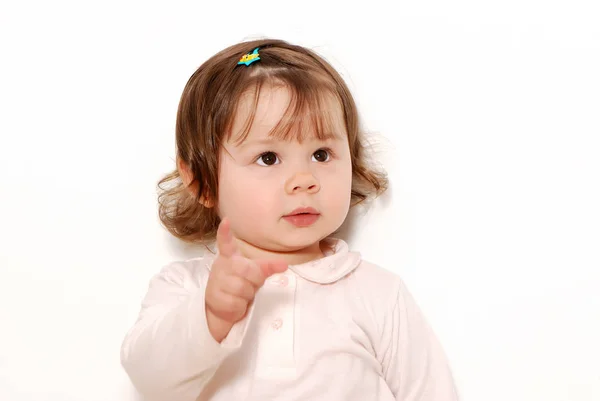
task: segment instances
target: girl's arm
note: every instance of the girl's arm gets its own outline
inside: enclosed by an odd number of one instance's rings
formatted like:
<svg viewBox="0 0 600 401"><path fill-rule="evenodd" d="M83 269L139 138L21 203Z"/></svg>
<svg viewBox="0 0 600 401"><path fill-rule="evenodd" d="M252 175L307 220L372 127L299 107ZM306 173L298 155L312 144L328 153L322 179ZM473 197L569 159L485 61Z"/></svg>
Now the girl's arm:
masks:
<svg viewBox="0 0 600 401"><path fill-rule="evenodd" d="M457 401L458 397L451 371L444 352L436 337L410 293L401 280L397 298L392 309L384 320L381 348L382 352L380 360L382 364L385 380L398 401Z"/></svg>
<svg viewBox="0 0 600 401"><path fill-rule="evenodd" d="M240 347L250 318L253 311L253 306L248 311L247 316L235 324L220 344L211 335L208 328L204 295L209 272L208 267L186 266L181 263L174 263L165 268L151 280L149 289L143 301L139 318L124 340L121 351L121 362L134 385L141 394L151 400L188 401L196 400L223 360Z"/></svg>

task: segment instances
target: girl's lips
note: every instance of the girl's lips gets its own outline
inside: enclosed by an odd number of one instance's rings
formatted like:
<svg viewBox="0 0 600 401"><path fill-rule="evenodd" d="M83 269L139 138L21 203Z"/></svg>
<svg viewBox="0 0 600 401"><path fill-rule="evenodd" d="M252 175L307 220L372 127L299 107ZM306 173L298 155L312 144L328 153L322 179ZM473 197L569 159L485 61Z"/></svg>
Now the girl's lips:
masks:
<svg viewBox="0 0 600 401"><path fill-rule="evenodd" d="M292 214L284 216L283 218L290 223L298 227L306 227L310 226L316 222L319 218L321 214L307 213L303 213L299 214Z"/></svg>
<svg viewBox="0 0 600 401"><path fill-rule="evenodd" d="M315 209L311 207L302 207L294 210L290 213L285 215L284 217L285 217L302 214L308 214L319 215L319 212Z"/></svg>

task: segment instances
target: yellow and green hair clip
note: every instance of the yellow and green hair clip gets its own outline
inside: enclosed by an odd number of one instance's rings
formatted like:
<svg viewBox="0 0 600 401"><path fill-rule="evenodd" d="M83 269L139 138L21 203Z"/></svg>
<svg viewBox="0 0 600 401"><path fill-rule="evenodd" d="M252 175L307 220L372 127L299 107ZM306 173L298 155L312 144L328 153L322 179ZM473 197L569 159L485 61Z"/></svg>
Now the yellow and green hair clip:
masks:
<svg viewBox="0 0 600 401"><path fill-rule="evenodd" d="M256 61L260 60L259 54L258 52L259 48L255 48L253 52L245 54L238 62L237 64L239 65L243 64L247 66Z"/></svg>

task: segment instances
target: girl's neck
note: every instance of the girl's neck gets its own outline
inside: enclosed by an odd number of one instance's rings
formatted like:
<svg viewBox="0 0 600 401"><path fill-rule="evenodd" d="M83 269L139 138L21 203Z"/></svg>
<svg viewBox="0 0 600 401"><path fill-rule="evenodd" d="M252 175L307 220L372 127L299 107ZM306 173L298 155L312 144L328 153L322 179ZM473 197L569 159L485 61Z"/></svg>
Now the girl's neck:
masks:
<svg viewBox="0 0 600 401"><path fill-rule="evenodd" d="M298 250L287 252L279 252L261 248L242 240L238 239L238 247L243 256L255 260L281 260L286 262L290 265L295 265L304 263L319 259L324 257L327 249L327 245L325 240L317 242L311 246Z"/></svg>

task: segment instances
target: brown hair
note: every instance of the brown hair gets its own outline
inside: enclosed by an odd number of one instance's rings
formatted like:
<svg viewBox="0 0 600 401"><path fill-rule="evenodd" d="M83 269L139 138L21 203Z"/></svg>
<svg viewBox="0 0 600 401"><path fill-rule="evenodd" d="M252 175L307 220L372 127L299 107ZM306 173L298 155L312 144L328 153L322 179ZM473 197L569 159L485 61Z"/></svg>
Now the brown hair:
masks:
<svg viewBox="0 0 600 401"><path fill-rule="evenodd" d="M329 124L318 117L328 113L323 111L323 96L332 95L341 106L347 132L352 162L353 181L351 195L352 206L385 192L388 183L385 173L367 166L364 141L360 132L357 108L351 93L341 77L330 64L311 50L279 40L265 39L239 43L222 50L199 67L189 79L182 94L177 112L176 131L177 158L189 168L197 189L195 196L191 193L182 180L178 169L163 177L158 184L159 217L164 226L175 236L187 242L204 242L214 239L220 219L215 207L205 207L201 199L210 200L215 206L218 193L218 168L221 143L231 135L230 130L241 95L254 88L255 107L263 84L283 84L292 92L292 100L284 116L272 133L284 138L290 138L290 132L310 116L320 138L329 134L323 132ZM260 60L247 66L237 64L243 55L251 52L258 47ZM252 116L246 124L246 134L252 123Z"/></svg>

